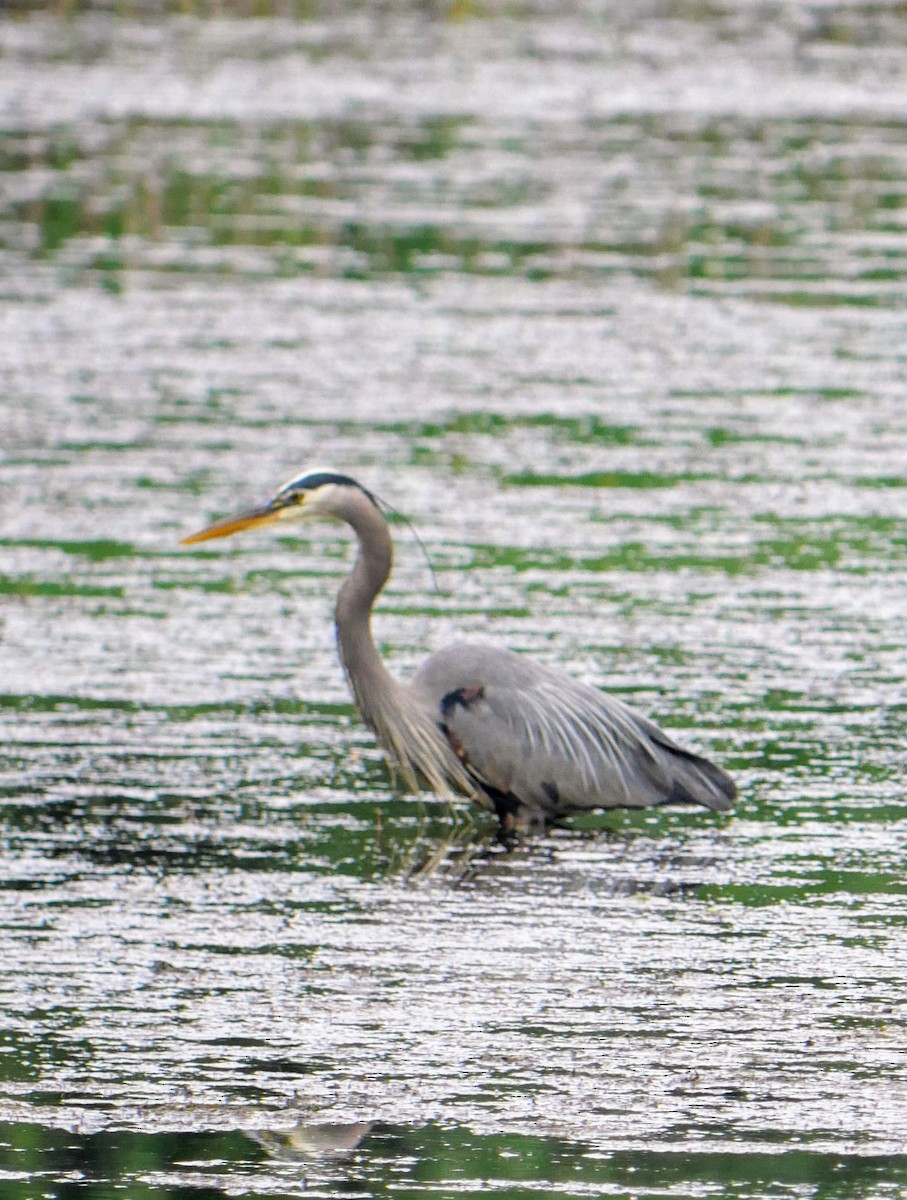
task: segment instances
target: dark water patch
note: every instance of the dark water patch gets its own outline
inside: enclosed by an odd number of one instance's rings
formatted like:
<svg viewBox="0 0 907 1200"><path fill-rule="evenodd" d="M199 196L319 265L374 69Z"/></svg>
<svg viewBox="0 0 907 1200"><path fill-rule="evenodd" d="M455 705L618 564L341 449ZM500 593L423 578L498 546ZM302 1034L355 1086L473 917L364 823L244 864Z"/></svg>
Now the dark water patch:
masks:
<svg viewBox="0 0 907 1200"><path fill-rule="evenodd" d="M707 480L709 476L693 475L677 475L673 476L654 472L626 472L609 471L603 472L584 473L574 476L539 475L527 472L506 477L503 482L510 486L527 487L578 486L596 488L671 488L679 484Z"/></svg>
<svg viewBox="0 0 907 1200"><path fill-rule="evenodd" d="M811 521L779 517L775 514L753 514L754 527L747 543L733 553L702 550L701 521L711 515L706 512L677 517L661 516L647 523L648 541L629 541L615 546L606 553L594 555L493 546L473 546L468 570L507 566L519 572L538 570L546 572L544 587L558 588L556 576L572 573L574 586L581 573L640 572L659 568L670 571L720 571L729 575L774 573L783 570L818 572L834 569L858 574L873 570L880 554L896 562L903 557L905 542L902 522L888 518L835 518ZM683 532L691 547L687 552L677 553L677 538L665 546L662 538L652 537L652 530L661 525ZM758 523L776 526L780 536L766 537ZM729 527L724 528L728 541L740 542ZM616 513L607 513L606 521L614 521Z"/></svg>
<svg viewBox="0 0 907 1200"><path fill-rule="evenodd" d="M65 1189L70 1181L87 1194L102 1195L109 1186L154 1194L165 1188L170 1196L222 1195L228 1178L248 1196L295 1194L301 1187L316 1194L361 1193L411 1196L444 1190L467 1196L486 1194L489 1189L511 1197L536 1193L540 1186L556 1195L621 1194L628 1188L635 1195L691 1194L706 1182L715 1195L741 1198L754 1194L782 1198L808 1189L831 1199L896 1194L905 1173L903 1155L829 1154L806 1147L782 1150L767 1146L763 1153L743 1159L735 1150L680 1155L670 1149L606 1151L594 1143L533 1135L512 1135L501 1142L455 1125L414 1127L363 1121L300 1125L295 1130L163 1132L120 1130L90 1134L41 1127L3 1128L7 1168L13 1177L40 1178ZM27 1195L14 1181L11 1196Z"/></svg>
<svg viewBox="0 0 907 1200"><path fill-rule="evenodd" d="M0 539L0 545L10 549L17 548L24 548L42 550L58 550L73 556L86 558L94 562L98 562L113 558L132 557L138 553L137 548L134 544L103 540L83 542L55 541L35 539Z"/></svg>
<svg viewBox="0 0 907 1200"><path fill-rule="evenodd" d="M639 431L631 426L608 424L593 415L571 418L550 414L510 414L478 411L458 414L443 423L408 422L391 424L386 427L387 432L411 438L421 438L433 441L450 435L473 434L484 436L504 436L518 429L543 430L565 440L583 442L593 441L608 445L627 445L638 440Z"/></svg>
<svg viewBox="0 0 907 1200"><path fill-rule="evenodd" d="M883 476L874 478L868 477L854 480L854 486L868 488L902 488L907 486L907 477L903 476Z"/></svg>
<svg viewBox="0 0 907 1200"><path fill-rule="evenodd" d="M57 580L40 580L26 574L25 576L0 576L0 594L25 598L34 597L122 598L125 594L121 587L93 585Z"/></svg>

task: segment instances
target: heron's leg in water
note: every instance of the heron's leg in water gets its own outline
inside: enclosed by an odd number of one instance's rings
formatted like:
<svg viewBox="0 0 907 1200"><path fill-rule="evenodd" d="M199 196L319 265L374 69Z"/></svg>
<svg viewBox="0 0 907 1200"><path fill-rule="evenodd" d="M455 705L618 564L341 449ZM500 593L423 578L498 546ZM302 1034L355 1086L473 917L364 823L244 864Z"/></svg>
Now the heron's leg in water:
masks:
<svg viewBox="0 0 907 1200"><path fill-rule="evenodd" d="M545 814L526 806L514 795L497 790L484 783L483 788L491 800L499 822L499 833L503 841L510 840L519 834L544 832L546 825Z"/></svg>

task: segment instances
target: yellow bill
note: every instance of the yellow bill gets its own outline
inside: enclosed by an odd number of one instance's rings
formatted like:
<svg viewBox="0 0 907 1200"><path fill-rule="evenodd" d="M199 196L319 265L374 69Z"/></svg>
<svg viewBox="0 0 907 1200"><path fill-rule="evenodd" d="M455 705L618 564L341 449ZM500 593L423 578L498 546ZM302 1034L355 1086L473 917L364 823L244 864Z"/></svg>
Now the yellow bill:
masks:
<svg viewBox="0 0 907 1200"><path fill-rule="evenodd" d="M209 540L225 537L246 529L263 525L279 520L281 509L268 504L244 511L221 519L201 530L182 539L180 545L190 545Z"/></svg>

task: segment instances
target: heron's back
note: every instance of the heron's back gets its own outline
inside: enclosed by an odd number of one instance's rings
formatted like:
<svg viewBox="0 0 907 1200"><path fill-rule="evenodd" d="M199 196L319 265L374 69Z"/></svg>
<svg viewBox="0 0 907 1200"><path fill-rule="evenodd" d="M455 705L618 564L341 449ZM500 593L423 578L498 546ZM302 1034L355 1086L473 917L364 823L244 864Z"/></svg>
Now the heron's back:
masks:
<svg viewBox="0 0 907 1200"><path fill-rule="evenodd" d="M669 803L698 803L720 812L729 809L737 791L728 775L715 764L680 747L657 726L615 698L513 652L480 643L462 643L431 655L408 685L435 714L456 754L477 780L493 792L519 802L532 819L542 820L585 809L652 806Z"/></svg>

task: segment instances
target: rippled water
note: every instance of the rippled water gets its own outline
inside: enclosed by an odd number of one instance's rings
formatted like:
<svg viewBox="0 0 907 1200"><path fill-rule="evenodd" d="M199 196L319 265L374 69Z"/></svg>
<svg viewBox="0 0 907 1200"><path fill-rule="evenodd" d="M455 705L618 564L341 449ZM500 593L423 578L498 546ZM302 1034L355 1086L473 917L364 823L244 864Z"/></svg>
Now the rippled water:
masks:
<svg viewBox="0 0 907 1200"><path fill-rule="evenodd" d="M0 316L0 887L0 1196L382 1195L876 1197L907 1195L905 696L907 545L903 359L907 192L907 21L900 7L653 3L620 7L322 5L174 12L139 4L8 8L0 21ZM348 537L330 525L180 549L180 537L315 463L355 474L415 522L437 574L437 588L406 525L395 524L399 562L375 623L392 668L404 674L455 634L493 638L616 692L734 772L742 798L730 817L685 810L595 816L505 852L481 812L396 794L347 697L332 641L332 597L351 560Z"/></svg>

